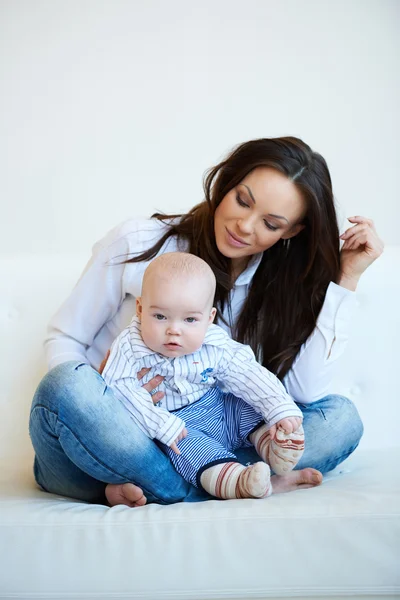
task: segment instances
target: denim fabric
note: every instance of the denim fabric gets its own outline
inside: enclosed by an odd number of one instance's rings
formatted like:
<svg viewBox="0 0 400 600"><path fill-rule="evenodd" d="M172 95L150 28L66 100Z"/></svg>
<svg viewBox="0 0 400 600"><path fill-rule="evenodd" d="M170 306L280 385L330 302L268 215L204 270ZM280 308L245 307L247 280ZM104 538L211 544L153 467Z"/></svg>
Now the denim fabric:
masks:
<svg viewBox="0 0 400 600"><path fill-rule="evenodd" d="M30 434L35 452L34 473L37 482L45 491L90 502L105 503L105 483L134 482L142 488L149 502L168 503L199 501L211 498L206 493L186 482L176 471L168 458L157 445L140 430L120 402L114 399L112 392L98 373L88 365L72 361L60 365L51 370L40 383L33 399L30 421ZM306 450L297 468L314 467L323 472L329 471L351 454L358 445L363 429L360 418L354 405L347 398L332 395L310 405L299 405L304 415ZM243 464L260 460L252 447L235 452Z"/></svg>

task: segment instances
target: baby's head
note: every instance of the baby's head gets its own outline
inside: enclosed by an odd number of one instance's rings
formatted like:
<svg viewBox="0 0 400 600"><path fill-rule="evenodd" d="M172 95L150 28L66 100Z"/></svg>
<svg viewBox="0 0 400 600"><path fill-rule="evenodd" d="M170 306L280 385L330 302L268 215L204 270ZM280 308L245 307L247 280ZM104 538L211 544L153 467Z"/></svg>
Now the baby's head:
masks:
<svg viewBox="0 0 400 600"><path fill-rule="evenodd" d="M216 284L215 277L210 267L201 259L191 254L178 252L173 252L160 255L151 262L145 272L143 280L141 297L136 299L136 313L141 322L141 332L144 343L153 351L168 357L176 357L195 352L201 347L208 327L215 318L216 310L213 306Z"/></svg>

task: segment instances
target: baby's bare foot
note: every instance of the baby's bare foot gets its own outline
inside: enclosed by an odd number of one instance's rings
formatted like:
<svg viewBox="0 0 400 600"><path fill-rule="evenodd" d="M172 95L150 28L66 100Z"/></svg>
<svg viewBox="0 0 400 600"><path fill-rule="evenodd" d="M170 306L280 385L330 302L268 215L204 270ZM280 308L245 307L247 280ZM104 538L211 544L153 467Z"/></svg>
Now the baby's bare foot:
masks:
<svg viewBox="0 0 400 600"><path fill-rule="evenodd" d="M317 470L312 468L307 468L297 471L293 471L285 475L273 475L271 479L273 494L293 491L299 489L304 489L314 487L319 485L322 483L323 477L321 473Z"/></svg>
<svg viewBox="0 0 400 600"><path fill-rule="evenodd" d="M145 505L148 499L144 495L142 489L131 483L126 483L124 484L109 484L106 486L105 493L109 506L124 505L131 507L137 507Z"/></svg>

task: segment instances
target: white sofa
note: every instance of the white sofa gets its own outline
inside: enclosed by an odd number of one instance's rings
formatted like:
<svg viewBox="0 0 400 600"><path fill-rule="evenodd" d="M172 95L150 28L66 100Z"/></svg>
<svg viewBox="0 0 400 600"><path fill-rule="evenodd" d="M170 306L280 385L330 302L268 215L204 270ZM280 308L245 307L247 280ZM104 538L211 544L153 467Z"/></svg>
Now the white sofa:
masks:
<svg viewBox="0 0 400 600"><path fill-rule="evenodd" d="M344 598L382 598L388 596L400 598L400 425L400 393L396 373L400 369L398 348L400 280L400 247L390 247L364 276L359 289L359 312L338 381L331 388L355 400L365 424L365 434L357 453L327 477L321 487L272 497L264 501L245 500L164 506L151 505L138 509L90 505L47 494L36 488L32 473L33 454L28 434L28 416L32 394L45 369L42 346L46 322L71 289L86 259L80 256L8 256L0 259L1 309L0 481L0 598L61 599L189 599Z"/></svg>

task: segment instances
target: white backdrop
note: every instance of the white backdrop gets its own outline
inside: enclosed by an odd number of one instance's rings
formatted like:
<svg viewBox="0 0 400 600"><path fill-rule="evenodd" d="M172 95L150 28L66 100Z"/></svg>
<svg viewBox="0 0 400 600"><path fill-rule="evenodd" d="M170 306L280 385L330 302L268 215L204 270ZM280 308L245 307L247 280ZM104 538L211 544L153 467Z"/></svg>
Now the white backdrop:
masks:
<svg viewBox="0 0 400 600"><path fill-rule="evenodd" d="M385 242L395 244L400 212L398 207L400 72L400 2L396 0L130 0L0 0L0 196L2 209L0 223L0 253L88 253L94 241L121 220L133 215L150 215L154 210L183 211L202 199L202 173L237 143L256 137L286 135L297 135L326 157L331 170L337 202L343 215L364 214L373 217Z"/></svg>

